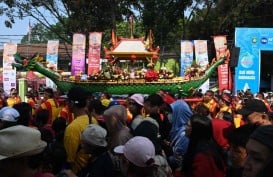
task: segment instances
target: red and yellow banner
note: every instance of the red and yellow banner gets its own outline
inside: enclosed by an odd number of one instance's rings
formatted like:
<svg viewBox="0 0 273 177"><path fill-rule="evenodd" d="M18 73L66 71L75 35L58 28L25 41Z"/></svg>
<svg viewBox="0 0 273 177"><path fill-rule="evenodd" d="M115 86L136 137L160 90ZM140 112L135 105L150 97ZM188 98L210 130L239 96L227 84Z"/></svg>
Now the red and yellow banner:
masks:
<svg viewBox="0 0 273 177"><path fill-rule="evenodd" d="M89 35L89 45L88 62L88 75L90 75L99 72L100 68L100 60L101 46L102 36L102 32L91 32Z"/></svg>
<svg viewBox="0 0 273 177"><path fill-rule="evenodd" d="M228 64L221 64L223 65L218 66L218 78L219 90L221 91L226 89L231 90L232 90L232 81L231 72Z"/></svg>
<svg viewBox="0 0 273 177"><path fill-rule="evenodd" d="M218 78L219 90L223 90L225 89L232 90L232 79L230 69L228 64L223 64L219 66L218 67ZM213 36L215 48L216 54L216 59L218 59L222 57L230 57L225 55L227 55L228 48L227 47L227 40L226 35L220 35L218 36Z"/></svg>
<svg viewBox="0 0 273 177"><path fill-rule="evenodd" d="M83 34L78 33L74 33L73 36L72 54L72 62L71 71L71 75L76 76L81 75L85 73L85 52L86 40L86 36Z"/></svg>

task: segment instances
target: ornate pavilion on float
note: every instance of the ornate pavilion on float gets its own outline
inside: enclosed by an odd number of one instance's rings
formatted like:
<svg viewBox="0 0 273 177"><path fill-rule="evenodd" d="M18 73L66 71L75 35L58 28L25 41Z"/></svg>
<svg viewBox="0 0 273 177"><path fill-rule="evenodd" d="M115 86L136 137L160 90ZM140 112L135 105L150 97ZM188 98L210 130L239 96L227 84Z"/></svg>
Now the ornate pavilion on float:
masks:
<svg viewBox="0 0 273 177"><path fill-rule="evenodd" d="M132 62L139 61L150 64L155 64L158 58L159 47L153 48L153 41L152 32L150 29L147 39L141 38L133 38L133 35L131 35L131 38L124 38L122 37L118 39L116 35L114 30L112 30L111 45L109 48L104 47L105 57L111 64L115 65L116 62L122 60L128 60Z"/></svg>

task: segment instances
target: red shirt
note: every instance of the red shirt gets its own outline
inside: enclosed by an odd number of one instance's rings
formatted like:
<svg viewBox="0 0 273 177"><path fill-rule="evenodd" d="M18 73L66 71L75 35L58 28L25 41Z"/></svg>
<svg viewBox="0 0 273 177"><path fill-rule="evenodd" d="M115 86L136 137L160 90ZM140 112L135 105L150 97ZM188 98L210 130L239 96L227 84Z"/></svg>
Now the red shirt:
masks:
<svg viewBox="0 0 273 177"><path fill-rule="evenodd" d="M200 152L198 153L194 156L191 168L191 170L188 175L184 176L185 175L180 175L183 177L225 177L226 175L226 167L222 170L218 168L214 161L214 160L210 151L206 151L204 152ZM224 166L224 161L223 164Z"/></svg>
<svg viewBox="0 0 273 177"><path fill-rule="evenodd" d="M223 170L218 169L217 165L216 165L212 156L210 152L208 150L206 153L202 152L197 153L194 158L193 161L192 165L192 169L190 173L187 177L225 177L226 173L226 168ZM224 161L223 164L224 166Z"/></svg>
<svg viewBox="0 0 273 177"><path fill-rule="evenodd" d="M229 148L229 143L227 138L228 134L232 131L233 127L234 127L232 123L228 121L220 119L212 119L213 136L216 143L222 147L222 148L227 149Z"/></svg>

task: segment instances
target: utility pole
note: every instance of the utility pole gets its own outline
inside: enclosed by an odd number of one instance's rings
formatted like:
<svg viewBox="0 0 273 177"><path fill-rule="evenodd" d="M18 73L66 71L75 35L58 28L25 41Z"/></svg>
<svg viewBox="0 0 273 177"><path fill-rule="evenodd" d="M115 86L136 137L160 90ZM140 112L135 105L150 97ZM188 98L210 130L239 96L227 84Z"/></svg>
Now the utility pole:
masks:
<svg viewBox="0 0 273 177"><path fill-rule="evenodd" d="M181 3L183 3L182 6L183 10L182 8L182 26L183 30L182 35L182 39L185 39L185 34L186 36L185 31L185 11L184 13L185 9L184 1Z"/></svg>
<svg viewBox="0 0 273 177"><path fill-rule="evenodd" d="M29 46L31 42L32 29L31 22L29 19L28 30L28 38L27 51L27 58L29 58Z"/></svg>

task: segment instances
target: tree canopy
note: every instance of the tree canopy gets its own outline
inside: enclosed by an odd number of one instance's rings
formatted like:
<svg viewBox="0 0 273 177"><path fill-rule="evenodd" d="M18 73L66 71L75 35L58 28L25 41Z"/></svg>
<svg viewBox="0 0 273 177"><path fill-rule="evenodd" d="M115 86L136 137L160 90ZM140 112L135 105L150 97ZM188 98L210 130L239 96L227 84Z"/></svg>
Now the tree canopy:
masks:
<svg viewBox="0 0 273 177"><path fill-rule="evenodd" d="M250 0L232 0L228 1L220 0L125 0L79 0L75 1L59 0L0 0L1 5L0 10L0 15L6 15L5 25L11 29L17 18L23 19L31 17L37 21L32 31L32 42L43 42L50 38L58 39L62 42L72 44L72 34L76 32L87 34L92 31L100 31L104 32L103 41L106 45L110 38L110 32L112 28L116 29L118 35L128 36L128 22L131 15L133 15L135 20L135 27L134 34L137 36L146 34L144 33L152 28L155 40L154 44L160 46L162 50L171 50L175 51L179 50L179 44L181 39L211 39L211 36L223 34L227 35L229 40L233 40L235 27L272 27L273 23L272 19L273 13L272 9L273 5L273 1L259 0L254 1ZM27 36L25 36L21 42L27 42Z"/></svg>

